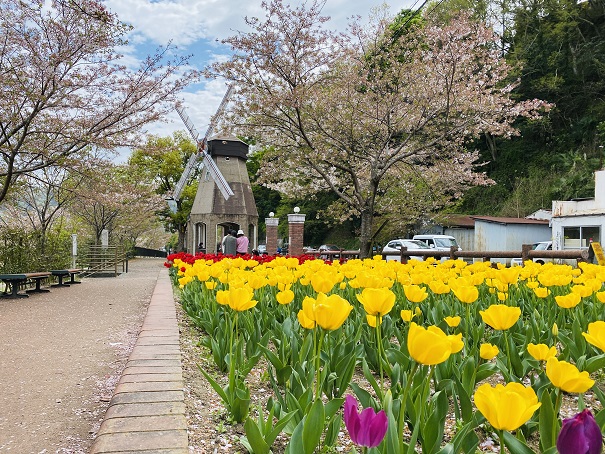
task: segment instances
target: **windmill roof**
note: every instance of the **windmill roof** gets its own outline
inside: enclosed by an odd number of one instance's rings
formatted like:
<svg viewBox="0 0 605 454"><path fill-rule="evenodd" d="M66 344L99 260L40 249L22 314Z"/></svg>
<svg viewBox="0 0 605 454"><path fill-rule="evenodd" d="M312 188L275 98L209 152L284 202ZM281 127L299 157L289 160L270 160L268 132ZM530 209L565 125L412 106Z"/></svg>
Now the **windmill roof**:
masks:
<svg viewBox="0 0 605 454"><path fill-rule="evenodd" d="M208 140L208 142L213 141L232 141L244 143L246 142L244 142L235 136L231 134L216 134L218 135L211 136Z"/></svg>

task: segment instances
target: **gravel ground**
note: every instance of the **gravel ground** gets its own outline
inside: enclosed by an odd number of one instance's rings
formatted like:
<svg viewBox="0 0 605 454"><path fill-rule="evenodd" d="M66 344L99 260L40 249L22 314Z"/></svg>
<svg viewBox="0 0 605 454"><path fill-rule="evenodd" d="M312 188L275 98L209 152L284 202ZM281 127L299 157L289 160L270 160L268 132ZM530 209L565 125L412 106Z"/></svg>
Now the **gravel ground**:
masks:
<svg viewBox="0 0 605 454"><path fill-rule="evenodd" d="M25 300L0 299L0 439L0 452L29 453L86 453L92 444L118 379L138 334L163 263L162 259L136 259L129 262L129 272L116 277L84 278L82 284L64 288L53 288L50 293L34 294Z"/></svg>

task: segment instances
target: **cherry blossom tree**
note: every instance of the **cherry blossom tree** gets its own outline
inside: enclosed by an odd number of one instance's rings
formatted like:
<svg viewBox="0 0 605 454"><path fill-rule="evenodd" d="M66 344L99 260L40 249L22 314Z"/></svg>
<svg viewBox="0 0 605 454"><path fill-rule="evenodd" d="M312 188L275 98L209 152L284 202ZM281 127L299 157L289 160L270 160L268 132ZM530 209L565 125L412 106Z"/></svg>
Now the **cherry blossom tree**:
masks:
<svg viewBox="0 0 605 454"><path fill-rule="evenodd" d="M368 26L354 20L346 34L336 34L325 29L326 18L321 15L322 2L314 1L293 9L276 0L264 4L266 19L246 19L251 31L238 33L224 41L235 51L230 60L215 63L205 71L207 76L222 77L236 84L238 99L229 121L239 124L243 133L258 138L259 143L271 145L274 151L266 153L260 172L260 181L287 194L305 195L324 190L334 191L346 209L342 214L361 217L361 256L369 255L375 218L386 205L380 201L394 187L401 187L400 195L392 200L391 210L405 203L407 178L400 178L401 173L421 178L428 173L433 179L440 176L444 186L455 195L467 185L486 183L484 175L474 171L472 150L467 149L470 141L485 133L505 137L518 134L511 123L519 116L536 117L546 104L538 100L517 103L510 97L515 84L505 84L509 68L498 52L496 35L484 25L459 16L442 27L427 16L420 27L403 20L404 30L392 27L393 18L378 10Z"/></svg>
<svg viewBox="0 0 605 454"><path fill-rule="evenodd" d="M175 49L169 45L142 61L139 68L133 70L126 67L118 49L126 43L125 38L130 29L105 7L100 0L56 0L43 2L34 0L3 0L0 5L0 202L5 199L10 188L20 177L77 155L81 150L91 146L109 149L141 143L138 135L146 124L159 119L174 106L175 95L197 76L196 72L182 69L188 62L188 56L167 58Z"/></svg>

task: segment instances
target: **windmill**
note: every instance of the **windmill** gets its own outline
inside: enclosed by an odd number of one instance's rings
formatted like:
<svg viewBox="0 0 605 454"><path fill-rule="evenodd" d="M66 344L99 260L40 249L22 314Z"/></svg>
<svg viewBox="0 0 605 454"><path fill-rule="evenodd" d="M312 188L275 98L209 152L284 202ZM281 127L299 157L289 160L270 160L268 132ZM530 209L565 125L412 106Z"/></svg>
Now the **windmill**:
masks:
<svg viewBox="0 0 605 454"><path fill-rule="evenodd" d="M198 143L198 151L191 156L169 202L176 206L184 188L196 168L201 164L201 169L197 191L187 223L186 236L186 246L190 253L202 250L210 253L219 251L221 240L228 230L243 230L250 240L251 247L255 247L258 228L258 214L246 166L248 151L248 145L235 136L228 134L212 136L213 131L224 110L234 86L230 85L209 125L207 132L201 141L195 128L183 109L178 106L177 111L191 135Z"/></svg>
<svg viewBox="0 0 605 454"><path fill-rule="evenodd" d="M226 201L234 194L228 183L212 159L207 152L208 144L208 139L213 132L224 110L233 89L233 85L229 85L225 94L214 116L212 118L204 136L200 141L198 132L182 106L177 106L176 110L186 127L191 136L197 143L197 152L191 155L179 180L175 186L172 196L166 199L171 211L176 212L177 208L177 202L179 201L185 186L188 182L193 172L198 166L201 159L200 172L205 167Z"/></svg>

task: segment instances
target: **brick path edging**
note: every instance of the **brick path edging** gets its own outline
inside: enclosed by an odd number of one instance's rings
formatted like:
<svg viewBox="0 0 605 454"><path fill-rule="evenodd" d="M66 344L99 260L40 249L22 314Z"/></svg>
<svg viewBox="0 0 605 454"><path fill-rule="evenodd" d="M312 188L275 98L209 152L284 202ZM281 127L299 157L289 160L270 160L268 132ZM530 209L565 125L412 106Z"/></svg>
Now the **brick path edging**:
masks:
<svg viewBox="0 0 605 454"><path fill-rule="evenodd" d="M141 331L114 393L90 452L91 454L112 453L137 453L152 452L156 454L188 454L187 423L186 423L180 348L179 343L179 332L171 284L166 270L162 270L153 292L147 314L144 320Z"/></svg>

